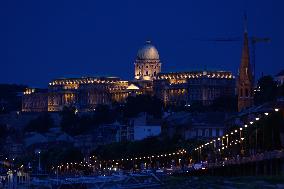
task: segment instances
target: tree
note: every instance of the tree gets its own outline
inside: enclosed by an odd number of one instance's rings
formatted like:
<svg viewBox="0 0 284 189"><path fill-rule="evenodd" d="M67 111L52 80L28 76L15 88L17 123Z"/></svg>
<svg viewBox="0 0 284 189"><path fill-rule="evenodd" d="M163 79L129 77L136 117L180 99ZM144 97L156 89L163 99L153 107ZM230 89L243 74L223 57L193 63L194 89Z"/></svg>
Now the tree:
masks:
<svg viewBox="0 0 284 189"><path fill-rule="evenodd" d="M63 144L65 145L59 145L53 146L42 152L41 158L43 166L47 168L52 166L57 165L61 163L72 162L78 162L82 161L84 157L80 150L79 149L67 144Z"/></svg>
<svg viewBox="0 0 284 189"><path fill-rule="evenodd" d="M6 113L12 111L17 111L21 109L21 95L18 94L21 93L28 87L23 85L9 84L0 84L0 114Z"/></svg>
<svg viewBox="0 0 284 189"><path fill-rule="evenodd" d="M98 105L95 110L95 113L94 117L96 124L109 123L113 123L111 122L115 121L116 113L115 111L111 110L109 106L105 105Z"/></svg>
<svg viewBox="0 0 284 189"><path fill-rule="evenodd" d="M139 95L134 97L132 96L128 97L125 105L124 112L124 116L129 117L134 117L138 115L138 114L142 112L146 112L151 115L152 115L156 118L160 118L162 115L163 108L163 104L161 101L161 100L154 96L146 95Z"/></svg>
<svg viewBox="0 0 284 189"><path fill-rule="evenodd" d="M230 112L237 112L237 96L222 96L218 98L217 98L213 101L212 106L211 104L209 108L211 111L215 111Z"/></svg>
<svg viewBox="0 0 284 189"><path fill-rule="evenodd" d="M0 140L5 138L7 136L9 131L8 130L7 126L3 124L0 124Z"/></svg>
<svg viewBox="0 0 284 189"><path fill-rule="evenodd" d="M61 113L61 123L60 125L63 131L71 135L77 135L85 133L90 131L94 129L101 124L108 123L106 124L111 123L115 121L117 116L115 111L111 109L108 105L98 105L95 110L95 111L88 114L84 114L80 116L79 114L76 114L76 108L74 107L64 107L62 112Z"/></svg>
<svg viewBox="0 0 284 189"><path fill-rule="evenodd" d="M79 132L78 129L78 120L79 118L77 114L76 113L76 108L74 107L66 107L66 105L60 113L61 117L61 121L60 126L62 130L63 131L71 135L75 135Z"/></svg>
<svg viewBox="0 0 284 189"><path fill-rule="evenodd" d="M277 85L276 83L271 76L262 76L258 81L257 88L256 92L254 96L254 101L256 105L263 104L263 103L275 100L277 97Z"/></svg>
<svg viewBox="0 0 284 189"><path fill-rule="evenodd" d="M278 92L277 90L277 96L280 97L284 97L284 84L283 84L277 87Z"/></svg>
<svg viewBox="0 0 284 189"><path fill-rule="evenodd" d="M43 133L47 132L50 128L54 127L54 122L50 115L49 114L45 112L45 113L40 114L37 118L30 121L25 127L25 131L28 132L36 132Z"/></svg>

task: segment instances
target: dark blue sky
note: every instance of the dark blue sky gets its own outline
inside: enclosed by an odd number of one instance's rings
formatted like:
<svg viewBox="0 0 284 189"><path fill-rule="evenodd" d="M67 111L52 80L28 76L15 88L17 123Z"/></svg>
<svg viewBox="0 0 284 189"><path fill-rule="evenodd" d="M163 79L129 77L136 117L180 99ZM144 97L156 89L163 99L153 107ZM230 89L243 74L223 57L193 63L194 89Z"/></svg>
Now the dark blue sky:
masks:
<svg viewBox="0 0 284 189"><path fill-rule="evenodd" d="M284 43L284 15L283 11L284 1L256 0L247 1L243 0L230 1L226 0L158 0L120 0L58 1L45 0L23 1L6 0L8 1L0 1L0 83L20 83L38 87L46 87L50 80L60 77L73 77L107 75L112 76L119 76L125 79L133 79L133 64L138 48L142 46L146 39L151 39L157 48L163 64L162 72L179 71L186 71L207 68L233 71L236 75L240 60L242 42L226 43L215 43L196 40L219 37L242 37L243 31L243 11L247 10L249 26L249 36L271 37L272 41L270 44L258 44L256 51L257 73L275 74L284 67L283 47Z"/></svg>

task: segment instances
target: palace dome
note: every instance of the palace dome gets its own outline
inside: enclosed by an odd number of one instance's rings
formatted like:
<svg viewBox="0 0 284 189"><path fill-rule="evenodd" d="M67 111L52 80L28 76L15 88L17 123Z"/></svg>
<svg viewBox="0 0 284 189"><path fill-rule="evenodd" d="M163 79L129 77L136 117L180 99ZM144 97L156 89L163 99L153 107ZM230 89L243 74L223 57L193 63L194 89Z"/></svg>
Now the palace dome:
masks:
<svg viewBox="0 0 284 189"><path fill-rule="evenodd" d="M142 60L159 60L159 54L155 46L151 44L151 41L146 41L146 43L143 47L139 49L137 55L137 59Z"/></svg>

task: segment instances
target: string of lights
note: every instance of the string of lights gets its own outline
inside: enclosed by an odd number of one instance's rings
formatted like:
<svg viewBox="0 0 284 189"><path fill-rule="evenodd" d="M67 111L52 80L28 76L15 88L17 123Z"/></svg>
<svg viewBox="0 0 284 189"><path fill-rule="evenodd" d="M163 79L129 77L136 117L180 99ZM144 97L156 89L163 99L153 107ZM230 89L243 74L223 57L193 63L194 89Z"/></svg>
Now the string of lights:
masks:
<svg viewBox="0 0 284 189"><path fill-rule="evenodd" d="M220 151L228 148L234 144L242 143L245 139L242 135L243 129L245 129L249 127L254 125L256 122L260 120L261 114L259 114L259 116L255 118L255 121L250 121L249 124L245 124L241 127L230 132L225 134L224 135L212 140L209 142L203 144L195 148L194 151L200 151L201 153L201 150L206 148L211 145L215 148L220 152ZM239 136L239 140L237 139L229 141L229 138L232 137L233 139L233 135L235 138L238 134ZM276 112L280 111L280 108L274 108L275 113ZM267 116L271 113L266 112L265 111L264 116ZM226 144L226 146L224 143L224 139ZM222 146L219 148L217 147Z"/></svg>
<svg viewBox="0 0 284 189"><path fill-rule="evenodd" d="M163 153L154 155L150 155L131 157L124 157L119 159L101 160L97 159L95 155L88 158L90 159L92 163L91 163L87 161L75 162L71 162L65 163L55 166L52 167L52 169L58 169L74 167L83 167L81 168L87 167L92 168L95 166L99 164L101 168L102 164L104 164L117 165L128 162L134 161L138 161L143 160L141 161L156 159L166 158L185 155L188 152L184 149L183 149L170 153ZM242 144L245 139L243 136L243 131L248 128L252 126L262 118L271 114L271 112L265 112L263 115L261 114L253 120L250 121L249 124L245 124L239 128L229 132L223 135L199 146L194 149L194 151L200 151L200 153L202 149L208 148L212 148L215 150L220 152L238 144ZM275 108L274 111L276 112L280 111L280 108Z"/></svg>
<svg viewBox="0 0 284 189"><path fill-rule="evenodd" d="M52 169L55 169L56 167L60 169L65 167L68 168L72 166L87 167L92 167L99 163L100 164L107 163L114 164L118 165L120 163L130 161L134 161L158 159L165 158L165 157L182 156L184 155L188 152L184 149L182 149L172 153L166 153L155 155L142 156L121 158L120 159L104 160L94 160L93 163L83 162L84 161L78 162L72 162L61 164L62 165L53 166ZM97 157L95 156L91 156L90 159L94 159Z"/></svg>

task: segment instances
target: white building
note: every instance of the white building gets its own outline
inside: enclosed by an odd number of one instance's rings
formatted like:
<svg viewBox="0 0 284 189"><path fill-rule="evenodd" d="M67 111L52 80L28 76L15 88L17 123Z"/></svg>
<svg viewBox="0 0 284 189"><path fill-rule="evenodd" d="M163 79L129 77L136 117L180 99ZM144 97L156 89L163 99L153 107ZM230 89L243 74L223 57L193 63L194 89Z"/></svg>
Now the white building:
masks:
<svg viewBox="0 0 284 189"><path fill-rule="evenodd" d="M146 113L142 113L137 117L132 119L131 121L131 125L133 125L133 140L142 140L149 137L161 135L161 125L159 120L156 120L151 117Z"/></svg>
<svg viewBox="0 0 284 189"><path fill-rule="evenodd" d="M225 133L226 129L225 121L228 115L222 112L208 112L198 113L182 112L178 112L171 115L166 118L167 127L164 127L163 132L172 138L174 135L178 135L186 139L208 139L221 136Z"/></svg>
<svg viewBox="0 0 284 189"><path fill-rule="evenodd" d="M160 135L161 131L161 126L159 125L138 125L134 126L134 140L142 140L149 137L156 136Z"/></svg>
<svg viewBox="0 0 284 189"><path fill-rule="evenodd" d="M275 81L276 81L278 86L281 85L283 85L284 83L284 70L282 70L282 71L278 73L275 77Z"/></svg>

